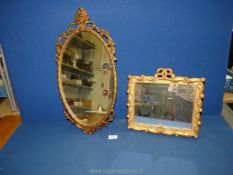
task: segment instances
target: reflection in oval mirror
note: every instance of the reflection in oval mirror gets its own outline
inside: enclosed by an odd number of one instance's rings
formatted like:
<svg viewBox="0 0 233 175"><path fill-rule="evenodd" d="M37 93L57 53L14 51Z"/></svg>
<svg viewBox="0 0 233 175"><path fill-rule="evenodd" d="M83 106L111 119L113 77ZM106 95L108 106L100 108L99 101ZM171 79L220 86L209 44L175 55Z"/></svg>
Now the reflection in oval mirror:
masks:
<svg viewBox="0 0 233 175"><path fill-rule="evenodd" d="M111 66L103 66L106 65L110 65L111 64L109 55L107 50L97 37L91 33L87 32L80 32L73 37L68 44L65 50L62 61L62 80L63 88L66 99L69 106L77 117L82 120L88 125L92 125L104 119L112 102L113 92L113 76Z"/></svg>
<svg viewBox="0 0 233 175"><path fill-rule="evenodd" d="M112 120L113 110L116 94L116 74L114 60L114 43L108 35L107 38L111 45L108 43L103 39L107 35L101 35L92 28L85 26L88 22L84 24L82 18L88 14L82 9L80 9L75 18L78 28L73 31L70 35L65 38L65 42L61 48L60 54L58 57L58 74L59 88L65 108L65 113L68 118L80 128L84 130L85 133L90 134L107 123ZM84 15L78 15L82 13ZM56 45L61 44L61 42Z"/></svg>

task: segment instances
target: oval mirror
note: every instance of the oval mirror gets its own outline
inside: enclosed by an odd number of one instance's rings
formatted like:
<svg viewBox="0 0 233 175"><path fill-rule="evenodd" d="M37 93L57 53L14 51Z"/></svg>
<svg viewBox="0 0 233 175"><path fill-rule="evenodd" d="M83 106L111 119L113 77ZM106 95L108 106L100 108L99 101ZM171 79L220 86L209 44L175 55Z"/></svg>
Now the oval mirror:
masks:
<svg viewBox="0 0 233 175"><path fill-rule="evenodd" d="M107 126L109 121L113 121L113 109L116 97L117 83L115 64L115 46L107 31L99 28L90 20L88 15L84 9L80 8L76 15L67 32L62 33L59 37L56 46L57 68L58 84L61 97L64 107L64 111L67 118L74 124L81 129L87 134L91 134L96 130L103 126Z"/></svg>

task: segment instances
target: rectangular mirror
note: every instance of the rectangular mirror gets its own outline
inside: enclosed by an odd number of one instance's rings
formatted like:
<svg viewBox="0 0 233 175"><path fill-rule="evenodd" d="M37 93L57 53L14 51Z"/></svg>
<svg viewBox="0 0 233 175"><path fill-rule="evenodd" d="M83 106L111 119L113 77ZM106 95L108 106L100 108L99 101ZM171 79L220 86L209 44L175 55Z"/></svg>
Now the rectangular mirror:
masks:
<svg viewBox="0 0 233 175"><path fill-rule="evenodd" d="M128 126L133 129L165 134L171 135L172 134L186 136L192 136L197 137L200 123L200 113L202 109L202 105L203 91L204 87L203 83L205 79L203 78L193 78L189 79L186 77L178 77L174 75L171 69L166 69L160 68L154 76L129 76L128 95Z"/></svg>

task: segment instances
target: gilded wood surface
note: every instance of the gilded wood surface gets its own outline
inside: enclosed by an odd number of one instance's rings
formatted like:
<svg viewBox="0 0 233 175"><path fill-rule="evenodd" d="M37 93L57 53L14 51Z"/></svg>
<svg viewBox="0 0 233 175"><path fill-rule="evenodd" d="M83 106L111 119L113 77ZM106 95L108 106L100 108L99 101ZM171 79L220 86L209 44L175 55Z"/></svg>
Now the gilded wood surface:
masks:
<svg viewBox="0 0 233 175"><path fill-rule="evenodd" d="M151 132L159 134L174 135L179 136L185 136L189 137L194 136L196 139L198 136L199 128L201 124L200 115L202 111L202 100L204 96L204 84L205 78L192 78L177 76L173 73L172 69L166 68L159 68L154 76L143 76L145 75L137 76L133 76L129 75L128 78L128 88L127 92L128 96L128 104L127 102L128 112L127 116L128 120L128 129L142 130L147 132ZM187 84L196 85L196 90L194 100L192 120L192 128L189 129L170 127L162 125L154 125L150 124L138 123L134 122L134 112L135 84L138 83L166 83Z"/></svg>
<svg viewBox="0 0 233 175"><path fill-rule="evenodd" d="M56 44L56 51L57 73L57 78L60 96L61 96L62 102L64 106L64 113L66 117L71 123L76 125L77 127L81 129L87 134L91 134L98 129L99 129L103 126L108 126L109 122L113 121L114 112L113 110L115 102L117 89L117 78L115 64L115 46L114 42L111 37L110 37L108 32L96 26L94 22L90 20L89 16L86 11L82 8L80 8L76 14L73 23L71 23L67 31L59 35L58 40ZM66 98L63 89L61 76L62 68L62 60L63 54L65 51L67 45L74 35L75 35L80 32L88 32L96 36L101 42L107 50L109 54L112 66L113 71L114 83L114 88L113 99L108 111L103 120L93 125L88 125L83 121L78 118L73 112L69 106L66 100Z"/></svg>

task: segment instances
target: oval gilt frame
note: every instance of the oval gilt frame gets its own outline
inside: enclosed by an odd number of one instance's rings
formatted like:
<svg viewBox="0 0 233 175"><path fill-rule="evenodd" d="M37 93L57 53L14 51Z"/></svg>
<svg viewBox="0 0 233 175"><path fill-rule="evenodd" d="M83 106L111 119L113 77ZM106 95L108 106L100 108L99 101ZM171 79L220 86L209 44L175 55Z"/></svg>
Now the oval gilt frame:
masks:
<svg viewBox="0 0 233 175"><path fill-rule="evenodd" d="M81 129L87 134L91 134L95 131L103 126L108 126L109 122L113 121L114 112L113 108L115 103L117 90L117 77L115 63L116 59L115 58L115 45L114 41L110 37L108 32L96 26L94 22L89 20L90 19L86 11L82 8L80 8L75 15L74 22L70 24L70 25L67 31L60 34L58 40L56 44L56 51L57 73L57 78L59 91L64 108L64 113L66 117L71 123L76 125L77 127ZM61 74L62 72L62 59L67 45L74 35L80 32L88 32L96 36L101 42L107 50L109 55L112 66L112 70L114 82L113 97L111 104L107 113L103 119L97 123L92 125L87 125L84 121L79 119L73 112L69 106L66 99L63 89Z"/></svg>

